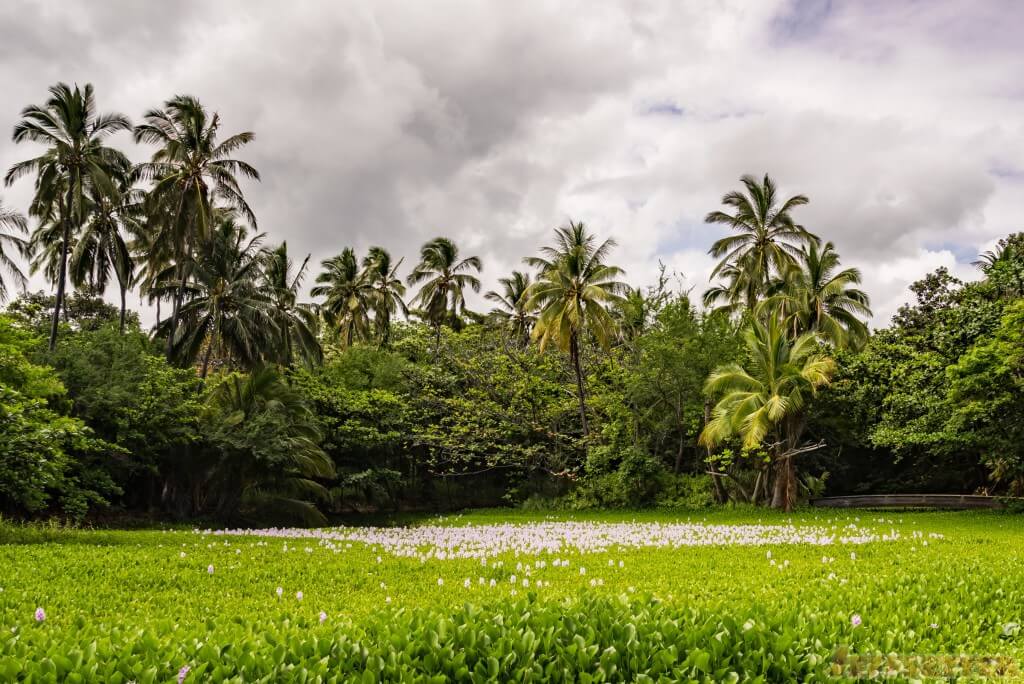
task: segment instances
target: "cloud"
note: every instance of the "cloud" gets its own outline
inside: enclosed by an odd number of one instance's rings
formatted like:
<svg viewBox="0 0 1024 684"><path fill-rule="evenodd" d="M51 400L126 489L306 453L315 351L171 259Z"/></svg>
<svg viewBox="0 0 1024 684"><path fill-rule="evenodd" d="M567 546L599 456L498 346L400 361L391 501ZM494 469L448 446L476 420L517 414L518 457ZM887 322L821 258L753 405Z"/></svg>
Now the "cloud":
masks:
<svg viewBox="0 0 1024 684"><path fill-rule="evenodd" d="M713 264L704 251L722 231L701 222L743 173L772 173L785 192L809 194L812 203L799 216L807 226L836 243L847 265L861 266L881 325L907 296L906 285L940 264L964 271L969 255L1021 225L1024 154L1024 90L1014 88L1024 64L1017 42L1024 9L1012 1L965 8L958 2L701 1L631 0L610 3L304 2L135 3L13 2L0 7L0 79L6 86L0 126L13 126L21 106L43 101L46 87L59 80L95 83L101 108L136 117L176 93L193 93L221 113L226 133L253 129L257 139L241 155L260 169L264 181L246 188L264 231L317 261L350 246L385 245L410 265L423 241L442 233L485 260L485 290L551 237L551 230L571 216L619 242L615 256L635 285L654 282L659 261L684 273L686 286L702 291ZM32 152L0 137L0 165L4 168ZM31 182L1 191L8 206L27 207ZM150 154L122 137L117 140L137 160Z"/></svg>

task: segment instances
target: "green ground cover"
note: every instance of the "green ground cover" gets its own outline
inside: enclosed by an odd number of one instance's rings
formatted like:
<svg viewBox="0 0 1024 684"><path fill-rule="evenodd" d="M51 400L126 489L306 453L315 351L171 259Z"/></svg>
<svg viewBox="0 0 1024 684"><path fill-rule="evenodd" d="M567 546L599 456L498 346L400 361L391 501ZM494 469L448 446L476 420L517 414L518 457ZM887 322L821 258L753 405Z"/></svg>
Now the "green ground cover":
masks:
<svg viewBox="0 0 1024 684"><path fill-rule="evenodd" d="M347 539L367 532L352 529L332 539L213 535L191 530L85 531L0 526L0 680L57 681L487 681L495 678L523 680L786 680L857 674L879 654L897 654L891 665L909 676L914 666L944 672L954 667L979 668L984 656L1012 674L1024 653L1024 517L993 513L820 512L785 515L765 512L541 514L485 510L465 515L419 519L398 546ZM560 534L561 523L578 523L556 551L535 553L524 540ZM491 548L487 557L459 558L443 528L464 525L463 548ZM785 543L781 537L814 532L836 537L831 544ZM841 543L842 535L872 537L868 543Z"/></svg>

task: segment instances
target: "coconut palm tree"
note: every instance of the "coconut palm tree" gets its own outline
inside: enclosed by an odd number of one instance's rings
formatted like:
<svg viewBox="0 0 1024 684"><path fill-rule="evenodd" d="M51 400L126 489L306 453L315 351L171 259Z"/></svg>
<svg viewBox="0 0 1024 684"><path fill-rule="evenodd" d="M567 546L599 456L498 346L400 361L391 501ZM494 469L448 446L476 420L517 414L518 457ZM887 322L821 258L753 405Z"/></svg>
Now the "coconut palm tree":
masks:
<svg viewBox="0 0 1024 684"><path fill-rule="evenodd" d="M49 89L50 97L43 106L30 105L21 112L22 120L15 125L13 139L16 143L28 141L44 145L46 149L41 155L13 165L5 176L5 183L9 185L22 176L32 173L36 175L35 192L29 213L44 223L60 228L45 234L58 253L55 270L56 293L49 340L50 350L55 346L61 309L65 299L68 257L74 240L87 221L92 194L109 197L116 203L120 201L117 187L111 179L112 170L127 163L123 154L105 144L108 137L116 132L131 130L131 122L121 114L97 114L92 84L87 84L82 88L59 83Z"/></svg>
<svg viewBox="0 0 1024 684"><path fill-rule="evenodd" d="M576 377L581 427L585 439L589 434L586 406L586 394L581 349L584 333L590 333L600 346L608 347L616 337L617 323L607 307L617 305L628 287L618 279L625 273L620 268L603 263L615 243L611 238L599 244L583 223L570 222L568 226L556 229L556 245L542 248L540 257L526 257L525 262L540 269L537 279L527 290L525 309L540 311L532 334L542 349L551 342L568 354Z"/></svg>
<svg viewBox="0 0 1024 684"><path fill-rule="evenodd" d="M219 213L218 223L207 241L201 245L192 269L192 278L184 290L185 300L180 309L180 333L172 350L172 358L183 364L196 364L202 351L200 376L205 379L214 353L222 360L239 363L246 368L252 367L265 358L274 342L280 339L280 331L272 311L270 298L260 287L262 256L260 245L264 237L261 233L249 239L246 228L236 222L233 210ZM161 324L160 334L168 334L173 321L169 319ZM181 292L180 283L172 280L163 286Z"/></svg>
<svg viewBox="0 0 1024 684"><path fill-rule="evenodd" d="M379 346L386 347L390 344L391 330L391 320L397 312L401 312L403 316L408 317L409 312L404 300L406 289L397 272L403 260L393 263L391 254L381 247L375 246L370 248L362 263L365 274L372 290L370 304L373 311L374 322Z"/></svg>
<svg viewBox="0 0 1024 684"><path fill-rule="evenodd" d="M724 289L712 290L705 294L705 300L743 306L751 310L763 294L773 277L785 273L794 262L801 246L819 241L816 237L794 221L791 211L809 202L805 195L796 195L780 202L774 181L766 174L761 181L747 174L740 179L748 192L728 192L721 201L734 212L712 211L704 218L707 223L724 225L737 233L713 242L709 254L720 259L710 278L725 277L729 283Z"/></svg>
<svg viewBox="0 0 1024 684"><path fill-rule="evenodd" d="M484 294L485 298L499 305L492 309L489 315L503 325L521 348L525 348L529 342L530 335L537 318L536 311L526 308L527 300L526 293L532 283L531 275L518 271L513 271L510 277L502 278L498 281L502 289L500 293L492 290Z"/></svg>
<svg viewBox="0 0 1024 684"><path fill-rule="evenodd" d="M170 326L161 326L167 334L166 351L169 359L176 343L179 312L192 265L193 249L207 239L216 223L214 204L232 208L256 230L257 224L255 216L245 199L239 183L239 177L260 180L256 168L231 156L255 137L252 132L244 132L219 140L220 118L216 113L211 115L198 99L190 96L176 96L165 103L163 108L148 111L144 116L145 122L135 128L135 141L159 146L150 162L139 165L139 177L153 182L147 197L147 213L155 233L153 257L157 262L170 262L175 266L178 289L173 295Z"/></svg>
<svg viewBox="0 0 1024 684"><path fill-rule="evenodd" d="M234 515L240 508L272 510L277 515L287 512L309 524L322 524L326 521L313 502L328 497L327 490L316 480L332 478L336 471L330 458L319 446L321 436L314 413L298 391L289 385L276 368L260 364L244 377L234 373L211 389L202 418L204 430L218 446L207 483L221 515Z"/></svg>
<svg viewBox="0 0 1024 684"><path fill-rule="evenodd" d="M839 270L840 258L830 241L823 246L813 243L801 249L798 261L778 282L774 289L779 293L771 296L760 305L762 309L776 311L782 315L791 336L796 337L806 332L816 333L824 341L841 348L860 349L867 340L869 332L863 318L871 315L869 295L853 286L861 283L861 274L855 267Z"/></svg>
<svg viewBox="0 0 1024 684"><path fill-rule="evenodd" d="M424 312L427 320L435 329L436 342L439 347L441 326L445 323L458 327L461 315L465 310L465 291L467 287L478 293L481 285L478 278L468 271L482 271L482 262L476 255L460 259L458 247L449 238L439 237L426 243L421 250L421 261L407 278L408 285L423 283L414 300Z"/></svg>
<svg viewBox="0 0 1024 684"><path fill-rule="evenodd" d="M263 289L270 299L270 312L280 333L280 338L275 345L274 355L277 361L289 367L293 364L295 352L308 364L319 363L322 359L322 350L317 338L318 317L315 305L298 302L300 285L304 279L310 256L306 256L297 270L289 257L286 242L282 242L278 247L264 251Z"/></svg>
<svg viewBox="0 0 1024 684"><path fill-rule="evenodd" d="M767 446L775 469L775 482L772 506L791 511L796 495L795 456L805 450L801 445L807 406L819 388L829 383L835 369L835 361L821 352L817 335L808 332L795 339L788 337L781 315L772 315L763 320L753 320L743 335L748 356L746 367L734 363L716 369L707 380L705 390L709 397L720 397L700 438L700 443L711 448L733 438L740 439L744 450Z"/></svg>
<svg viewBox="0 0 1024 684"><path fill-rule="evenodd" d="M351 248L345 248L341 254L322 261L321 265L324 270L316 278L317 285L311 289L312 296L326 298L321 308L329 325L338 330L340 338L346 346L350 346L358 339L366 339L369 331L369 313L373 292L373 286L369 279L368 274L360 269L355 253Z"/></svg>
<svg viewBox="0 0 1024 684"><path fill-rule="evenodd" d="M79 289L86 289L96 294L101 294L106 290L112 273L118 285L120 297L120 331L124 332L126 313L126 292L131 286L135 268L134 259L125 238L129 235L141 233L144 220L141 213L141 192L132 188L135 178L134 168L126 158L122 163L112 168L110 176L117 189L116 195L105 195L93 189L90 199L89 220L82 234L75 243L70 259L70 274L73 285Z"/></svg>
<svg viewBox="0 0 1024 684"><path fill-rule="evenodd" d="M13 258L11 253L16 253L23 257L27 254L28 242L18 234L25 234L27 230L27 223L25 217L21 214L4 206L0 200L0 302L6 301L8 295L7 284L3 277L4 271L19 288L24 289L27 284L27 279Z"/></svg>

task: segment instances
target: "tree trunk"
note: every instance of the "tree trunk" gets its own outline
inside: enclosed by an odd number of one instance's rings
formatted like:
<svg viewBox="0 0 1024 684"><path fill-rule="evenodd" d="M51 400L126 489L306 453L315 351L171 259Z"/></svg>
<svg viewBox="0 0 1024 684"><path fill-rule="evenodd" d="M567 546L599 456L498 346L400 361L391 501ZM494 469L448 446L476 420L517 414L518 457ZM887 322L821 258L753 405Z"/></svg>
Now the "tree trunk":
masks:
<svg viewBox="0 0 1024 684"><path fill-rule="evenodd" d="M588 423L586 415L585 392L584 380L579 348L578 337L576 333L571 333L570 340L570 354L576 376L581 424L582 434L585 440L589 435Z"/></svg>
<svg viewBox="0 0 1024 684"><path fill-rule="evenodd" d="M63 300L68 279L68 244L71 239L71 219L66 217L63 229L63 236L60 241L60 269L57 275L57 292L53 299L53 317L50 321L50 352L57 346L57 328L60 324L60 308L63 304Z"/></svg>
<svg viewBox="0 0 1024 684"><path fill-rule="evenodd" d="M173 351L173 343L176 332L181 302L183 298L185 281L184 283L185 275L183 269L179 275L180 281L173 298L172 312L169 324L169 329L165 352L168 361L172 361Z"/></svg>
<svg viewBox="0 0 1024 684"><path fill-rule="evenodd" d="M119 278L120 298L120 308L119 329L121 334L123 335L125 331L126 315L126 288L123 282L122 283Z"/></svg>
<svg viewBox="0 0 1024 684"><path fill-rule="evenodd" d="M213 336L207 341L207 347L204 354L203 362L201 372L201 380L205 380L207 376L213 343Z"/></svg>
<svg viewBox="0 0 1024 684"><path fill-rule="evenodd" d="M793 510L796 497L796 487L795 464L793 456L784 456L776 460L775 467L775 476L771 506L789 513Z"/></svg>

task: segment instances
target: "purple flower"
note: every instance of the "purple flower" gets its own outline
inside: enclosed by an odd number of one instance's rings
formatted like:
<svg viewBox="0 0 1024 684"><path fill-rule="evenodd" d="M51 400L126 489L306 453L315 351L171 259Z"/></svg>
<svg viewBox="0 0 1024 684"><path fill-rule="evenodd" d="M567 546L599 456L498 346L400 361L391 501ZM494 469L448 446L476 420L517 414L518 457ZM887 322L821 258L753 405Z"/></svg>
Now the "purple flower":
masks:
<svg viewBox="0 0 1024 684"><path fill-rule="evenodd" d="M208 574L214 574L214 564L213 566L212 564L208 566L207 570Z"/></svg>
<svg viewBox="0 0 1024 684"><path fill-rule="evenodd" d="M44 610L42 607L38 607L34 614L34 618L37 622L41 623L46 619L46 615Z"/></svg>
<svg viewBox="0 0 1024 684"><path fill-rule="evenodd" d="M853 614L851 617L851 625L855 628L861 625L862 621L860 614Z"/></svg>
<svg viewBox="0 0 1024 684"><path fill-rule="evenodd" d="M302 591L298 591L296 594L296 599L300 601L303 599L303 593Z"/></svg>
<svg viewBox="0 0 1024 684"><path fill-rule="evenodd" d="M187 665L183 665L178 673L177 680L178 684L182 684L185 680L189 673L191 668Z"/></svg>
<svg viewBox="0 0 1024 684"><path fill-rule="evenodd" d="M327 612L321 611L319 614L319 620L321 624L325 622L326 621L328 617L326 613Z"/></svg>

